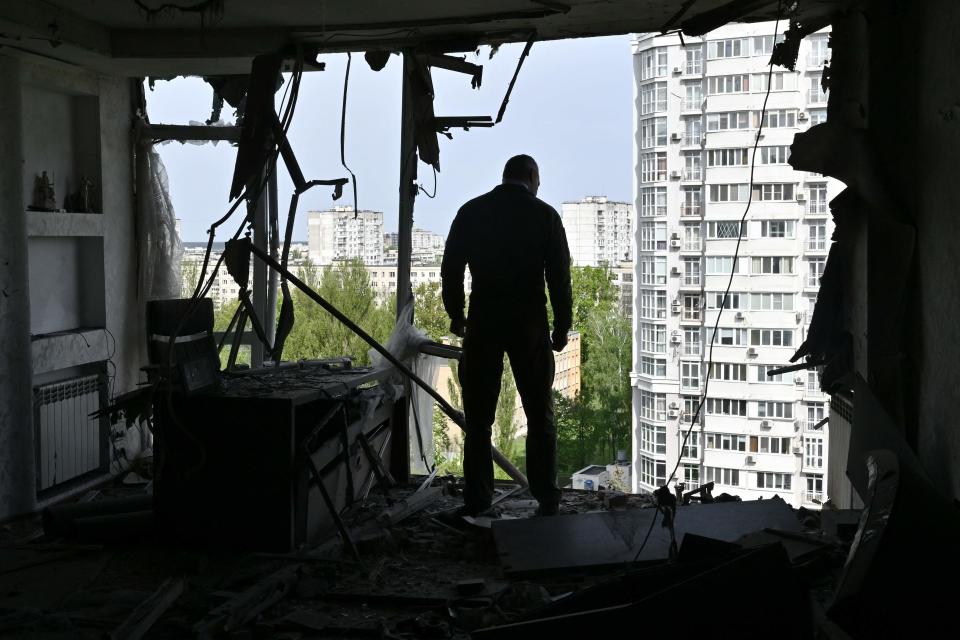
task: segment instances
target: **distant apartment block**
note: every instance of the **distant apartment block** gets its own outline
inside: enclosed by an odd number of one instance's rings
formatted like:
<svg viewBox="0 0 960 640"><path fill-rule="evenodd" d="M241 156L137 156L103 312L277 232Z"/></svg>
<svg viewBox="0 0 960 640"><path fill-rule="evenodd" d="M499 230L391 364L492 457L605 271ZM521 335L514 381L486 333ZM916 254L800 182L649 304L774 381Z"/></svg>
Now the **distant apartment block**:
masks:
<svg viewBox="0 0 960 640"><path fill-rule="evenodd" d="M561 215L574 266L605 266L614 267L633 260L634 252L633 238L635 226L635 214L634 207L631 203L611 201L606 196L588 196L577 202L564 202L561 207Z"/></svg>
<svg viewBox="0 0 960 640"><path fill-rule="evenodd" d="M383 212L364 210L355 213L352 206L338 206L328 210L308 212L308 241L310 258L315 264L323 266L350 259L361 259L365 265L378 265L383 263L384 244L383 223Z"/></svg>
<svg viewBox="0 0 960 640"><path fill-rule="evenodd" d="M445 237L441 235L422 229L414 228L412 232L412 254L411 258L414 265L439 265L443 255L445 243Z"/></svg>
<svg viewBox="0 0 960 640"><path fill-rule="evenodd" d="M794 506L817 507L826 497L827 397L821 392L817 370L768 375L771 370L785 365L806 337L834 227L827 204L842 186L820 175L795 171L788 163L793 135L826 120L826 95L820 84L829 52L827 31L814 33L802 42L796 71L767 67L774 44L773 23L727 24L700 39L642 34L632 43L635 79L636 263L634 280L633 437L634 490L649 492L666 483L668 473L680 462L676 480L690 489L712 480L715 490L751 499L779 496ZM709 373L710 381L702 413L693 419ZM752 185L750 169L755 142L758 146ZM753 201L745 223L739 222L750 197ZM689 438L682 448L683 434L693 425ZM765 113L762 109L768 87L771 91ZM730 295L723 295L732 272Z"/></svg>

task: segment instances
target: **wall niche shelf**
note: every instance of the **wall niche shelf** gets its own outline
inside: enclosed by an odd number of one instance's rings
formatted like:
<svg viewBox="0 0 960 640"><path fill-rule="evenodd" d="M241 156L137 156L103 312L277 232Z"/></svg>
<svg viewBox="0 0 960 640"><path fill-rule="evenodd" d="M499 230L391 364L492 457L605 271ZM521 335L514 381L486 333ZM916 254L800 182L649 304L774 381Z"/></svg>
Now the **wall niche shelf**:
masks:
<svg viewBox="0 0 960 640"><path fill-rule="evenodd" d="M102 213L72 213L27 211L27 234L31 237L45 237L72 236L76 237L91 236L99 237L103 235Z"/></svg>

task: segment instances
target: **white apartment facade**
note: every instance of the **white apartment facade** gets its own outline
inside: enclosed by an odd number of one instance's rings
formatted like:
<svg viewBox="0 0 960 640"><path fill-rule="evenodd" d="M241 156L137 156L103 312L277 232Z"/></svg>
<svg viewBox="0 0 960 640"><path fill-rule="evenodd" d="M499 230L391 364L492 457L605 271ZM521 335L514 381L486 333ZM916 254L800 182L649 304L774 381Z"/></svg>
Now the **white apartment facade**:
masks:
<svg viewBox="0 0 960 640"><path fill-rule="evenodd" d="M445 237L424 229L414 228L412 232L411 243L411 260L413 265L439 265L442 259L445 245Z"/></svg>
<svg viewBox="0 0 960 640"><path fill-rule="evenodd" d="M577 202L564 202L561 206L561 216L574 266L604 266L615 267L624 262L633 261L635 220L634 206L630 203L613 201L604 196L588 196Z"/></svg>
<svg viewBox="0 0 960 640"><path fill-rule="evenodd" d="M842 186L819 175L795 171L786 163L794 134L826 120L826 96L819 86L824 62L829 56L827 31L814 34L802 42L796 72L775 66L757 155L750 210L742 229L739 223L750 195L750 164L767 84L774 23L724 26L699 39L645 34L634 39L636 252L634 287L633 424L633 490L650 492L663 484L680 458L675 480L690 489L714 480L715 490L754 500L778 495L792 505L814 507L825 498L827 425L813 429L827 414L829 398L820 392L817 372L800 371L771 378L765 372L786 363L806 337L833 227L827 203ZM681 443L704 389L712 332L722 306L706 402L682 453ZM734 274L729 298L722 297L732 268ZM738 261L733 261L738 233L741 237Z"/></svg>
<svg viewBox="0 0 960 640"><path fill-rule="evenodd" d="M378 265L383 263L384 244L383 223L383 213L378 211L361 210L355 214L353 206L335 206L327 211L308 211L308 242L310 259L317 265L325 266L337 261L352 259L361 259L365 265Z"/></svg>

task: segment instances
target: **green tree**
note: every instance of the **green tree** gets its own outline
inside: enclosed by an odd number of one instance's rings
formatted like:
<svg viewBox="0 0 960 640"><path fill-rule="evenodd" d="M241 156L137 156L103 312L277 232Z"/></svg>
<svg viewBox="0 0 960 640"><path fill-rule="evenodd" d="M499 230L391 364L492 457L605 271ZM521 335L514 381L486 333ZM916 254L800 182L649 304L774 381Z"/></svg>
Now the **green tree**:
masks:
<svg viewBox="0 0 960 640"><path fill-rule="evenodd" d="M504 364L501 382L501 389L497 403L494 422L493 439L494 446L509 459L514 458L517 434L518 429L515 418L517 394L515 380L507 358L504 356Z"/></svg>
<svg viewBox="0 0 960 640"><path fill-rule="evenodd" d="M433 340L438 342L449 335L449 320L443 307L440 284L435 282L425 282L418 285L414 291L415 302L414 317L414 325L421 329Z"/></svg>

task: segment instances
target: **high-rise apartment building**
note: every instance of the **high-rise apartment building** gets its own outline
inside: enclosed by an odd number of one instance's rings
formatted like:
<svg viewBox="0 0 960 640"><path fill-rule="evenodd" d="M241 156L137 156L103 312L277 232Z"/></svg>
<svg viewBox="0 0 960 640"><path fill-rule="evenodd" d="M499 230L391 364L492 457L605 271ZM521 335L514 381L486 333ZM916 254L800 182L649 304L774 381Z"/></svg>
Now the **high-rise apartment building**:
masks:
<svg viewBox="0 0 960 640"><path fill-rule="evenodd" d="M382 212L365 210L355 213L352 206L336 206L329 210L308 212L308 242L310 259L317 265L329 265L336 261L352 259L361 259L365 265L378 265L383 263L384 241Z"/></svg>
<svg viewBox="0 0 960 640"><path fill-rule="evenodd" d="M815 33L802 42L796 71L767 66L774 43L774 23L725 26L697 39L641 34L633 43L635 83L636 252L634 315L633 420L634 490L650 491L664 484L679 459L675 480L691 488L713 480L716 493L724 492L750 499L778 495L794 506L814 506L824 498L827 426L818 424L827 414L828 397L821 393L816 370L768 376L767 371L785 365L806 336L833 227L827 203L841 185L820 175L794 171L788 163L793 135L826 120L826 96L820 85L824 62L829 58L828 32ZM682 452L681 444L704 390L707 373L711 376L703 409ZM721 311L719 326L709 362L713 328ZM755 142L758 146L752 184L750 167ZM752 203L744 225L739 222L752 195ZM762 108L768 86L770 90L765 113ZM732 271L730 294L723 296ZM735 260L738 235L742 240Z"/></svg>
<svg viewBox="0 0 960 640"><path fill-rule="evenodd" d="M633 260L635 219L634 208L630 203L612 201L604 196L588 196L577 202L564 202L561 207L561 216L574 266L605 266L614 267Z"/></svg>

